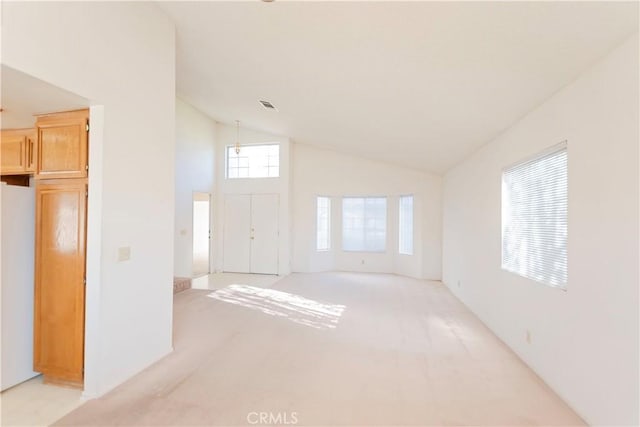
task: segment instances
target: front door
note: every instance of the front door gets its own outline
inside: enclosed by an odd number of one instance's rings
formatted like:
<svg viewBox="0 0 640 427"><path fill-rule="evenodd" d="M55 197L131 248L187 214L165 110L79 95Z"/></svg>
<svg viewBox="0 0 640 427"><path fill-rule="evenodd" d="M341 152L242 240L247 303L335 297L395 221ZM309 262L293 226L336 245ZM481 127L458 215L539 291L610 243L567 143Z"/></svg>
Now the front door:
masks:
<svg viewBox="0 0 640 427"><path fill-rule="evenodd" d="M275 194L257 194L253 195L225 195L223 250L223 271L228 272L270 274L278 274L279 236L278 228L279 212L279 196Z"/></svg>
<svg viewBox="0 0 640 427"><path fill-rule="evenodd" d="M275 194L252 195L251 206L251 216L252 222L251 233L251 273L270 274L278 274L278 249L279 231L278 224L279 196Z"/></svg>
<svg viewBox="0 0 640 427"><path fill-rule="evenodd" d="M224 218L223 255L223 269L225 272L250 273L250 256L251 252L250 241L251 217L251 195L225 195Z"/></svg>

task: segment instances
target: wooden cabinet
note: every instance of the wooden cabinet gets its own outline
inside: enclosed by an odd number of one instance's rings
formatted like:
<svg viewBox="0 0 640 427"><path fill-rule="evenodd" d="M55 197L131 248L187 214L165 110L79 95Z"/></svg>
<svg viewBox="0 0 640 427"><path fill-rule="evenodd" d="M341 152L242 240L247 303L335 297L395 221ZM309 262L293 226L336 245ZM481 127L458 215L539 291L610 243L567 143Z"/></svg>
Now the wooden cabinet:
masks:
<svg viewBox="0 0 640 427"><path fill-rule="evenodd" d="M17 185L29 185L30 175L35 175L36 183L34 329L34 370L43 374L46 382L82 386L84 374L84 342L86 237L88 154L88 129L89 109L37 116L35 129L2 130L0 144L0 161L2 180Z"/></svg>
<svg viewBox="0 0 640 427"><path fill-rule="evenodd" d="M88 128L89 110L78 110L69 112L41 115L37 117L36 126L38 134L37 163L36 179L62 178L82 178L87 177L88 141Z"/></svg>
<svg viewBox="0 0 640 427"><path fill-rule="evenodd" d="M41 180L36 182L36 234L34 329L34 370L43 373L46 382L58 383L81 386L83 382L85 281L85 264L87 179L59 179L57 180Z"/></svg>
<svg viewBox="0 0 640 427"><path fill-rule="evenodd" d="M29 174L35 172L36 161L37 157L37 134L35 129L13 129L9 130L2 130L0 138L0 173L3 175L16 175Z"/></svg>

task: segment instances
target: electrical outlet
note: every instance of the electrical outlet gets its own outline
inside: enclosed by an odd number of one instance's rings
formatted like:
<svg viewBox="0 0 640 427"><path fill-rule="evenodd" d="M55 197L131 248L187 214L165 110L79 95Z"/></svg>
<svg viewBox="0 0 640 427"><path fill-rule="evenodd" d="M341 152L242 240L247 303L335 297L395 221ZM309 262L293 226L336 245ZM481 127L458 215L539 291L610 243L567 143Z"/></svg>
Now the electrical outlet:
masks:
<svg viewBox="0 0 640 427"><path fill-rule="evenodd" d="M119 248L118 249L118 262L121 262L130 260L131 253L130 247L121 247Z"/></svg>
<svg viewBox="0 0 640 427"><path fill-rule="evenodd" d="M531 333L527 328L526 333L526 342L529 344L531 344Z"/></svg>
<svg viewBox="0 0 640 427"><path fill-rule="evenodd" d="M365 264L365 260L363 258L361 261L362 266L363 265Z"/></svg>
<svg viewBox="0 0 640 427"><path fill-rule="evenodd" d="M457 286L460 287L461 286L461 282L459 279L457 282Z"/></svg>

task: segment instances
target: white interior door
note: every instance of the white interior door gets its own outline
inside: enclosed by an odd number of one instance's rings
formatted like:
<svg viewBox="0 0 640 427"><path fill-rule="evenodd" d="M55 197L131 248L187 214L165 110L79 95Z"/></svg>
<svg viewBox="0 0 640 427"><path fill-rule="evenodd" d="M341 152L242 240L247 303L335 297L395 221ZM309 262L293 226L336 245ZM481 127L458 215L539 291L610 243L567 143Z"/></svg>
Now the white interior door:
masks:
<svg viewBox="0 0 640 427"><path fill-rule="evenodd" d="M278 274L279 232L278 222L279 214L279 195L275 194L258 194L251 197L251 244L250 267L251 273L270 274Z"/></svg>
<svg viewBox="0 0 640 427"><path fill-rule="evenodd" d="M193 277L205 275L210 273L210 215L210 193L194 193L193 198L193 256L192 273Z"/></svg>
<svg viewBox="0 0 640 427"><path fill-rule="evenodd" d="M250 273L250 265L251 247L250 243L251 217L251 195L225 195L224 216L223 247L223 270L227 272Z"/></svg>

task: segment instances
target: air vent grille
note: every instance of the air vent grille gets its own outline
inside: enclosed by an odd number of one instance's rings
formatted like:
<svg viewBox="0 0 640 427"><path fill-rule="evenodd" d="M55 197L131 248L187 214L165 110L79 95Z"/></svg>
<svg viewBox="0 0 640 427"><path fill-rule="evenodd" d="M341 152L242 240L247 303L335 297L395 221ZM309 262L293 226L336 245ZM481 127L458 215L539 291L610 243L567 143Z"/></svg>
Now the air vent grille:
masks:
<svg viewBox="0 0 640 427"><path fill-rule="evenodd" d="M266 109L269 109L277 111L277 109L271 102L263 100L259 100L260 104Z"/></svg>

